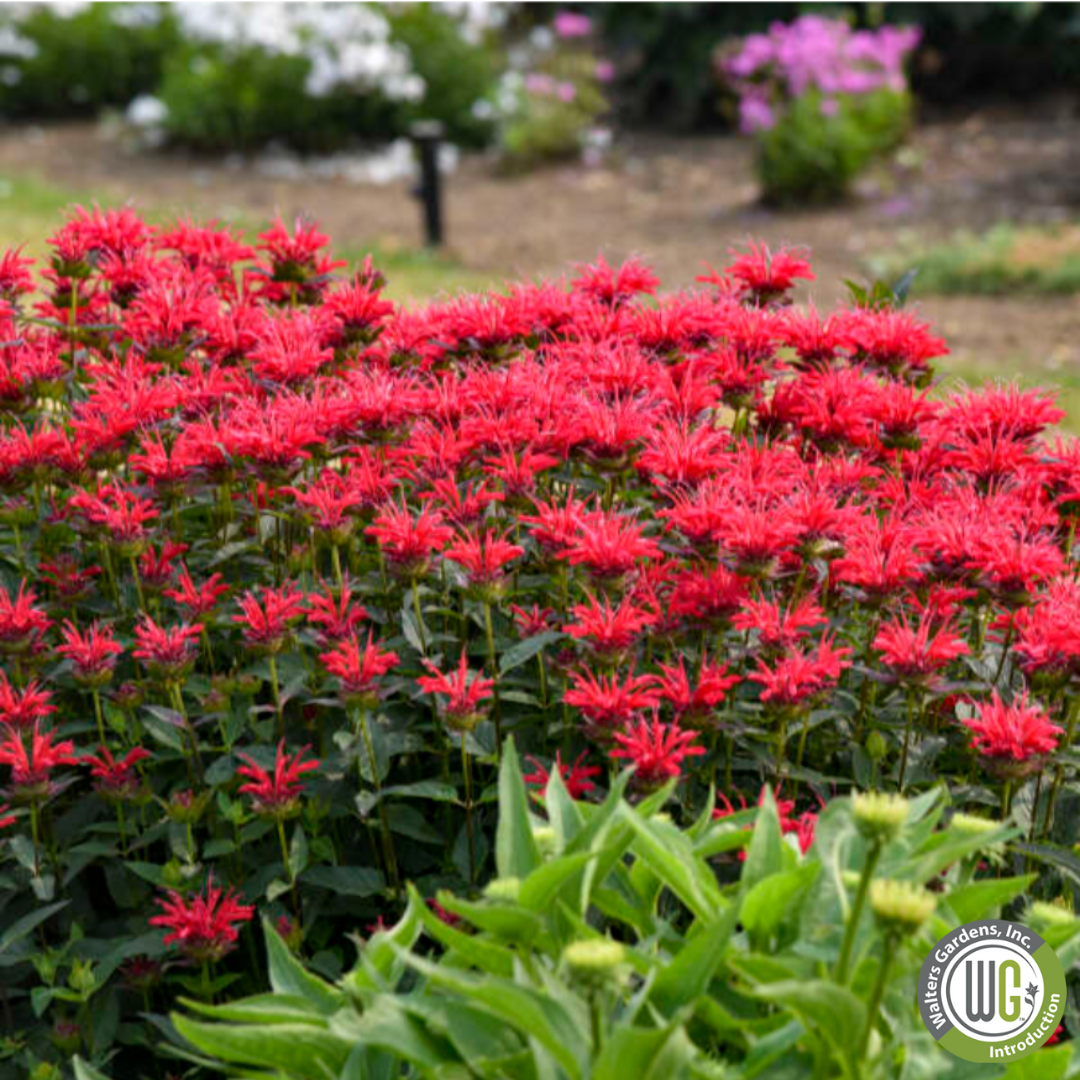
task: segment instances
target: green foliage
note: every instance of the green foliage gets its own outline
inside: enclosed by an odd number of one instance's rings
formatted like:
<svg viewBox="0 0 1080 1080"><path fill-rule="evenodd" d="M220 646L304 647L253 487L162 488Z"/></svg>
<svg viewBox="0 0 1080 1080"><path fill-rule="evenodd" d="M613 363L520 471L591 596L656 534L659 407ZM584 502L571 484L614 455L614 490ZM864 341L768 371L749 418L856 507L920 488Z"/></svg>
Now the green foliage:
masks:
<svg viewBox="0 0 1080 1080"><path fill-rule="evenodd" d="M308 971L266 925L273 993L222 1006L192 999L173 1021L187 1048L225 1063L232 1075L256 1075L261 1068L291 1080L367 1077L513 1077L517 1080L659 1080L776 1075L799 1079L969 1076L967 1064L937 1050L912 1005L916 975L931 942L963 921L998 916L1033 879L993 877L978 869L1020 831L1006 824L974 837L944 823L945 793L937 788L911 802L907 823L888 839L864 840L847 799L834 799L822 814L816 844L804 855L784 837L771 795L755 812L681 827L664 810L671 787L631 806L623 776L602 806L572 802L556 772L542 799L529 804L511 742L500 770L499 877L482 896L466 900L442 891L438 902L459 921L453 927L430 910L413 887L401 922L363 943L355 966L336 987ZM934 913L921 929L896 942L855 899L872 876L913 885L936 884ZM1071 1044L1045 1053L1044 1066L1061 1076L1076 1068ZM732 838L750 842L745 862L721 854ZM1080 920L1062 927L1059 951L1079 940ZM1014 1076L1004 1067L982 1066L979 1076ZM881 977L888 953L894 955L890 978Z"/></svg>
<svg viewBox="0 0 1080 1080"><path fill-rule="evenodd" d="M470 42L459 30L453 18L436 5L420 3L403 5L387 12L395 39L409 50L414 70L425 82L426 90L422 100L408 110L416 118L437 120L445 124L448 139L465 146L483 146L492 139L492 123L478 116L474 110L477 103L489 101L493 93L499 66L498 50L491 41Z"/></svg>
<svg viewBox="0 0 1080 1080"><path fill-rule="evenodd" d="M106 106L121 107L140 94L152 92L159 81L164 62L179 44L179 29L166 4L140 4L140 18L124 18L122 9L129 5L89 4L69 15L57 6L36 3L17 19L7 19L0 8L0 29L17 23L19 38L30 44L26 55L0 56L0 65L7 74L0 82L0 114L9 118L52 118L94 114Z"/></svg>
<svg viewBox="0 0 1080 1080"><path fill-rule="evenodd" d="M1019 292L1058 295L1080 292L1080 232L1077 228L1050 230L1021 229L1014 225L1002 222L982 234L959 232L946 242L923 245L915 243L901 247L900 251L871 259L870 266L876 272L892 274L901 264L918 268L917 289L921 293L996 295L1014 294Z"/></svg>
<svg viewBox="0 0 1080 1080"><path fill-rule="evenodd" d="M909 94L886 90L856 97L839 95L829 108L818 93L809 93L790 101L772 128L759 134L758 172L766 202L781 205L834 202L846 194L855 178L876 158L895 148L902 140L910 125L911 101Z"/></svg>
<svg viewBox="0 0 1080 1080"><path fill-rule="evenodd" d="M335 93L324 97L313 97L304 90L311 62L303 55L276 55L255 47L223 49L209 44L183 49L168 61L159 95L169 111L164 127L173 141L208 151L251 150L276 140L302 151L326 151L355 138L388 138L401 129L400 109L376 94Z"/></svg>

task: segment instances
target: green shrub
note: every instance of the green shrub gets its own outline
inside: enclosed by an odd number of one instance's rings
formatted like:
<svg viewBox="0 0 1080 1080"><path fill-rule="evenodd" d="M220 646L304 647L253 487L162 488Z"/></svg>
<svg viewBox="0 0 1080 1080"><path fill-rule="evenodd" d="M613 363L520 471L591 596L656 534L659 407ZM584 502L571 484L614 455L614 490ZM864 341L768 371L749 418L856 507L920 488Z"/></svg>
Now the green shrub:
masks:
<svg viewBox="0 0 1080 1080"><path fill-rule="evenodd" d="M402 126L398 107L377 95L337 93L323 97L314 97L304 91L311 64L303 55L273 54L256 47L226 49L212 45L200 45L182 50L167 63L159 95L169 112L163 126L172 141L206 151L253 150L277 140L305 152L330 150L354 138L389 138Z"/></svg>
<svg viewBox="0 0 1080 1080"><path fill-rule="evenodd" d="M20 5L8 18L0 8L0 33L17 35L14 40L23 43L10 49L0 48L0 114L10 118L57 118L78 115L91 115L108 106L121 107L140 94L151 92L158 85L165 60L179 45L179 28L167 4L123 5L89 4L69 15L58 5Z"/></svg>
<svg viewBox="0 0 1080 1080"><path fill-rule="evenodd" d="M961 1077L971 1073L965 1062L936 1050L913 1005L916 977L932 941L964 922L997 915L1025 891L1032 877L994 877L981 860L996 862L1019 828L984 821L945 823L942 788L909 801L897 796L835 799L821 815L816 842L805 855L783 834L775 802L766 790L761 807L715 820L709 805L696 821L681 827L664 811L672 785L632 806L625 798L628 775L619 778L603 805L574 803L555 770L542 802L530 807L513 747L509 743L500 774L496 878L480 897L466 899L442 892L433 911L412 887L402 920L365 941L354 968L333 985L306 968L267 922L264 927L273 992L224 1006L196 1000L173 1023L201 1060L218 1059L234 1074L309 1080L408 1076L671 1080L714 1077ZM1054 926L1054 947L1067 968L1080 954L1080 921L1061 917ZM1070 1044L1041 1052L1041 1066L1063 1076L1076 1055ZM989 1065L979 1075L1006 1075Z"/></svg>
<svg viewBox="0 0 1080 1080"><path fill-rule="evenodd" d="M809 93L792 101L773 127L759 134L758 169L765 200L782 206L801 202L826 203L844 197L856 177L876 158L900 145L910 125L911 101L909 94L883 89L861 97L840 97L833 100L830 112L823 111L824 101L819 93Z"/></svg>
<svg viewBox="0 0 1080 1080"><path fill-rule="evenodd" d="M389 13L394 38L409 50L414 68L425 84L424 98L407 111L416 118L441 120L451 141L468 146L483 146L492 139L493 123L476 104L488 102L493 95L499 67L497 49L487 39L474 42L467 39L453 17L430 3L407 4Z"/></svg>

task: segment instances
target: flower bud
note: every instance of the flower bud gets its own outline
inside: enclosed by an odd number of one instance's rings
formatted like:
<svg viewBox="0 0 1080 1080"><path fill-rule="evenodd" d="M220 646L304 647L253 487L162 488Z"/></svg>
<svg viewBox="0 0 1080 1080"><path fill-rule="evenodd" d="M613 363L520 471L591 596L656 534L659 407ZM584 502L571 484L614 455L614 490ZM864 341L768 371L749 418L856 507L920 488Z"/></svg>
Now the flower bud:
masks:
<svg viewBox="0 0 1080 1080"><path fill-rule="evenodd" d="M852 805L855 822L859 831L866 839L878 843L885 843L897 838L909 818L910 805L907 799L902 796L890 793L868 792L859 792L854 795Z"/></svg>
<svg viewBox="0 0 1080 1080"><path fill-rule="evenodd" d="M1077 922L1077 916L1068 901L1062 896L1051 902L1032 901L1026 910L1025 922L1034 929L1042 933L1051 928L1069 927Z"/></svg>
<svg viewBox="0 0 1080 1080"><path fill-rule="evenodd" d="M562 959L574 978L589 987L597 987L607 984L619 984L625 976L625 947L617 942L604 938L572 942L563 950Z"/></svg>
<svg viewBox="0 0 1080 1080"><path fill-rule="evenodd" d="M533 829L533 838L542 855L549 856L553 854L557 851L557 835L554 829L550 826L542 826Z"/></svg>
<svg viewBox="0 0 1080 1080"><path fill-rule="evenodd" d="M937 908L937 897L923 886L912 882L883 879L878 879L871 882L869 895L871 908L878 923L887 931L905 934L915 933L930 917Z"/></svg>
<svg viewBox="0 0 1080 1080"><path fill-rule="evenodd" d="M958 812L953 815L948 826L965 836L974 837L985 835L999 829L1000 823L996 821L967 813Z"/></svg>
<svg viewBox="0 0 1080 1080"><path fill-rule="evenodd" d="M875 762L879 762L884 759L888 752L888 746L884 738L880 732L875 730L870 733L866 740L864 748L869 758Z"/></svg>
<svg viewBox="0 0 1080 1080"><path fill-rule="evenodd" d="M503 903L516 903L519 896L521 883L519 878L515 877L496 878L488 884L484 891L484 896L490 900Z"/></svg>

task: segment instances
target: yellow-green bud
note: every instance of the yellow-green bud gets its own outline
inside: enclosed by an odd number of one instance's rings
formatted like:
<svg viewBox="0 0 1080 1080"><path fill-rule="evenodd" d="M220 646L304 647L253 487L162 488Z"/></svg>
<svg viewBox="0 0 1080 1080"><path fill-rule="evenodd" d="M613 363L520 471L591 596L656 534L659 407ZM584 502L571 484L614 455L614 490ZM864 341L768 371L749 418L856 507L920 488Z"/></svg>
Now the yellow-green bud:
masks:
<svg viewBox="0 0 1080 1080"><path fill-rule="evenodd" d="M845 888L850 889L856 889L861 879L861 875L858 871L848 870L843 870L841 873L841 881Z"/></svg>
<svg viewBox="0 0 1080 1080"><path fill-rule="evenodd" d="M867 839L880 843L887 842L897 837L909 819L910 805L908 800L902 796L889 793L863 792L854 794L852 806L855 822L860 833Z"/></svg>
<svg viewBox="0 0 1080 1080"><path fill-rule="evenodd" d="M1034 928L1062 927L1071 925L1077 921L1077 916L1064 898L1059 898L1053 902L1033 901L1029 904L1026 914L1026 921Z"/></svg>
<svg viewBox="0 0 1080 1080"><path fill-rule="evenodd" d="M518 900L521 883L518 877L496 878L488 884L484 891L485 898L497 902L514 903Z"/></svg>
<svg viewBox="0 0 1080 1080"><path fill-rule="evenodd" d="M619 943L605 938L573 942L564 949L562 955L563 962L571 971L574 977L586 985L597 986L608 983L619 983L625 975L625 947Z"/></svg>
<svg viewBox="0 0 1080 1080"><path fill-rule="evenodd" d="M869 734L866 740L864 748L869 758L874 762L878 762L884 759L888 752L888 745L881 733L875 730Z"/></svg>
<svg viewBox="0 0 1080 1080"><path fill-rule="evenodd" d="M557 849L557 842L558 838L555 830L550 826L541 826L533 829L533 838L540 852L545 856L553 854Z"/></svg>
<svg viewBox="0 0 1080 1080"><path fill-rule="evenodd" d="M871 908L877 921L884 929L896 932L914 933L931 917L937 906L937 897L923 886L912 882L883 879L878 879L871 882L869 895Z"/></svg>
<svg viewBox="0 0 1080 1080"><path fill-rule="evenodd" d="M950 821L950 827L965 836L974 837L985 835L999 828L999 822L975 815L959 812L953 815Z"/></svg>

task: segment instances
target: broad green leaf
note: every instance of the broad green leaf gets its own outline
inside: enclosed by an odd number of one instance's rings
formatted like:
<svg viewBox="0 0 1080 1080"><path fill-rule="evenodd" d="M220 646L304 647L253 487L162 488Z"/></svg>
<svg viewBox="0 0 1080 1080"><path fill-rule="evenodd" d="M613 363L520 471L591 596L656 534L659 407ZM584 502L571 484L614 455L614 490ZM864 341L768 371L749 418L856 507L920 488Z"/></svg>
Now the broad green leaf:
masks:
<svg viewBox="0 0 1080 1080"><path fill-rule="evenodd" d="M181 1035L199 1049L229 1063L260 1066L281 1071L304 1080L325 1080L326 1074L335 1075L342 1070L353 1044L330 1030L304 1024L258 1025L233 1025L206 1023L175 1014L172 1021Z"/></svg>
<svg viewBox="0 0 1080 1080"><path fill-rule="evenodd" d="M455 954L467 963L484 971L508 978L513 974L514 954L506 947L486 940L476 935L466 933L449 926L428 908L413 885L409 884L409 896L420 921L429 935L450 953Z"/></svg>
<svg viewBox="0 0 1080 1080"><path fill-rule="evenodd" d="M783 870L783 841L778 812L772 790L766 786L763 795L763 799L755 819L752 838L743 867L740 883L743 891L747 892L760 881Z"/></svg>
<svg viewBox="0 0 1080 1080"><path fill-rule="evenodd" d="M1018 877L978 880L952 889L945 897L945 901L955 914L961 924L984 918L993 918L997 910L1025 892L1032 883L1037 880L1038 875L1034 873Z"/></svg>
<svg viewBox="0 0 1080 1080"><path fill-rule="evenodd" d="M521 884L518 901L521 906L535 912L544 912L555 896L594 856L589 852L580 852L576 854L560 856L534 870Z"/></svg>
<svg viewBox="0 0 1080 1080"><path fill-rule="evenodd" d="M331 1029L349 1043L382 1049L432 1075L456 1062L456 1055L450 1042L433 1034L406 1012L407 999L384 994L378 996L362 1015L350 1010L339 1013L331 1020Z"/></svg>
<svg viewBox="0 0 1080 1080"><path fill-rule="evenodd" d="M438 895L439 902L449 911L463 918L479 929L516 942L531 942L543 932L543 923L535 913L515 904L505 904L494 902L476 902L465 900L442 890Z"/></svg>
<svg viewBox="0 0 1080 1080"><path fill-rule="evenodd" d="M499 666L500 673L504 675L525 663L541 651L548 645L560 639L563 635L556 631L546 631L517 643L502 653Z"/></svg>
<svg viewBox="0 0 1080 1080"><path fill-rule="evenodd" d="M0 954L2 954L14 944L29 934L53 915L68 905L69 901L65 900L50 904L32 911L18 919L8 927L0 936Z"/></svg>
<svg viewBox="0 0 1080 1080"><path fill-rule="evenodd" d="M309 867L302 876L303 882L329 889L338 895L360 897L366 897L380 893L384 887L384 880L381 872L370 867L348 866L330 866L321 865Z"/></svg>
<svg viewBox="0 0 1080 1080"><path fill-rule="evenodd" d="M678 1010L691 1004L708 990L709 985L722 962L740 913L738 902L732 902L719 918L709 921L698 920L693 926L683 947L673 959L659 970L652 987L649 1000L667 1017L672 1017Z"/></svg>
<svg viewBox="0 0 1080 1080"><path fill-rule="evenodd" d="M820 868L820 863L808 862L793 870L771 875L758 882L744 896L741 912L741 920L745 929L756 940L767 943L777 931L794 900L805 892L813 882Z"/></svg>
<svg viewBox="0 0 1080 1080"><path fill-rule="evenodd" d="M528 798L522 776L513 736L505 741L499 775L499 815L496 833L496 864L499 877L526 878L542 861L534 838L528 810Z"/></svg>
<svg viewBox="0 0 1080 1080"><path fill-rule="evenodd" d="M421 931L418 902L411 897L400 920L390 929L376 933L362 946L357 965L341 979L343 988L350 993L359 995L382 988L384 982L396 983L395 970L403 967L398 951L412 948Z"/></svg>
<svg viewBox="0 0 1080 1080"><path fill-rule="evenodd" d="M270 983L275 993L296 995L305 999L322 1015L329 1015L345 1005L346 1000L341 991L333 987L305 968L291 951L268 920L263 918L263 929L266 945Z"/></svg>
<svg viewBox="0 0 1080 1080"><path fill-rule="evenodd" d="M717 916L726 905L712 871L693 854L692 846L685 836L672 826L642 817L639 811L624 804L620 808L620 821L630 825L634 832L633 850L649 867L696 916L707 921Z"/></svg>
<svg viewBox="0 0 1080 1080"><path fill-rule="evenodd" d="M763 1000L787 1007L808 1027L820 1033L822 1037L846 1063L849 1075L858 1076L855 1060L859 1038L866 1025L866 1008L863 1002L847 988L821 980L775 982L759 986L755 990L755 995Z"/></svg>
<svg viewBox="0 0 1080 1080"><path fill-rule="evenodd" d="M500 1018L525 1036L536 1039L556 1060L571 1080L580 1080L584 1075L588 1053L587 1037L569 1013L553 998L530 988L489 976L482 978L451 970L410 955L403 958L431 983L458 994L477 1006Z"/></svg>
<svg viewBox="0 0 1080 1080"><path fill-rule="evenodd" d="M110 1080L107 1076L77 1055L72 1061L75 1078L75 1080Z"/></svg>
<svg viewBox="0 0 1080 1080"><path fill-rule="evenodd" d="M636 1080L678 1080L688 1075L687 1068L697 1055L680 1025L674 1024L657 1029L617 1027L599 1055L593 1067L592 1080L627 1080L632 1077Z"/></svg>
<svg viewBox="0 0 1080 1080"><path fill-rule="evenodd" d="M276 992L256 996L225 1004L214 1005L187 998L178 999L183 1007L206 1018L234 1024L254 1024L275 1025L293 1023L314 1025L325 1029L328 1020L316 1010L307 998L297 995Z"/></svg>

